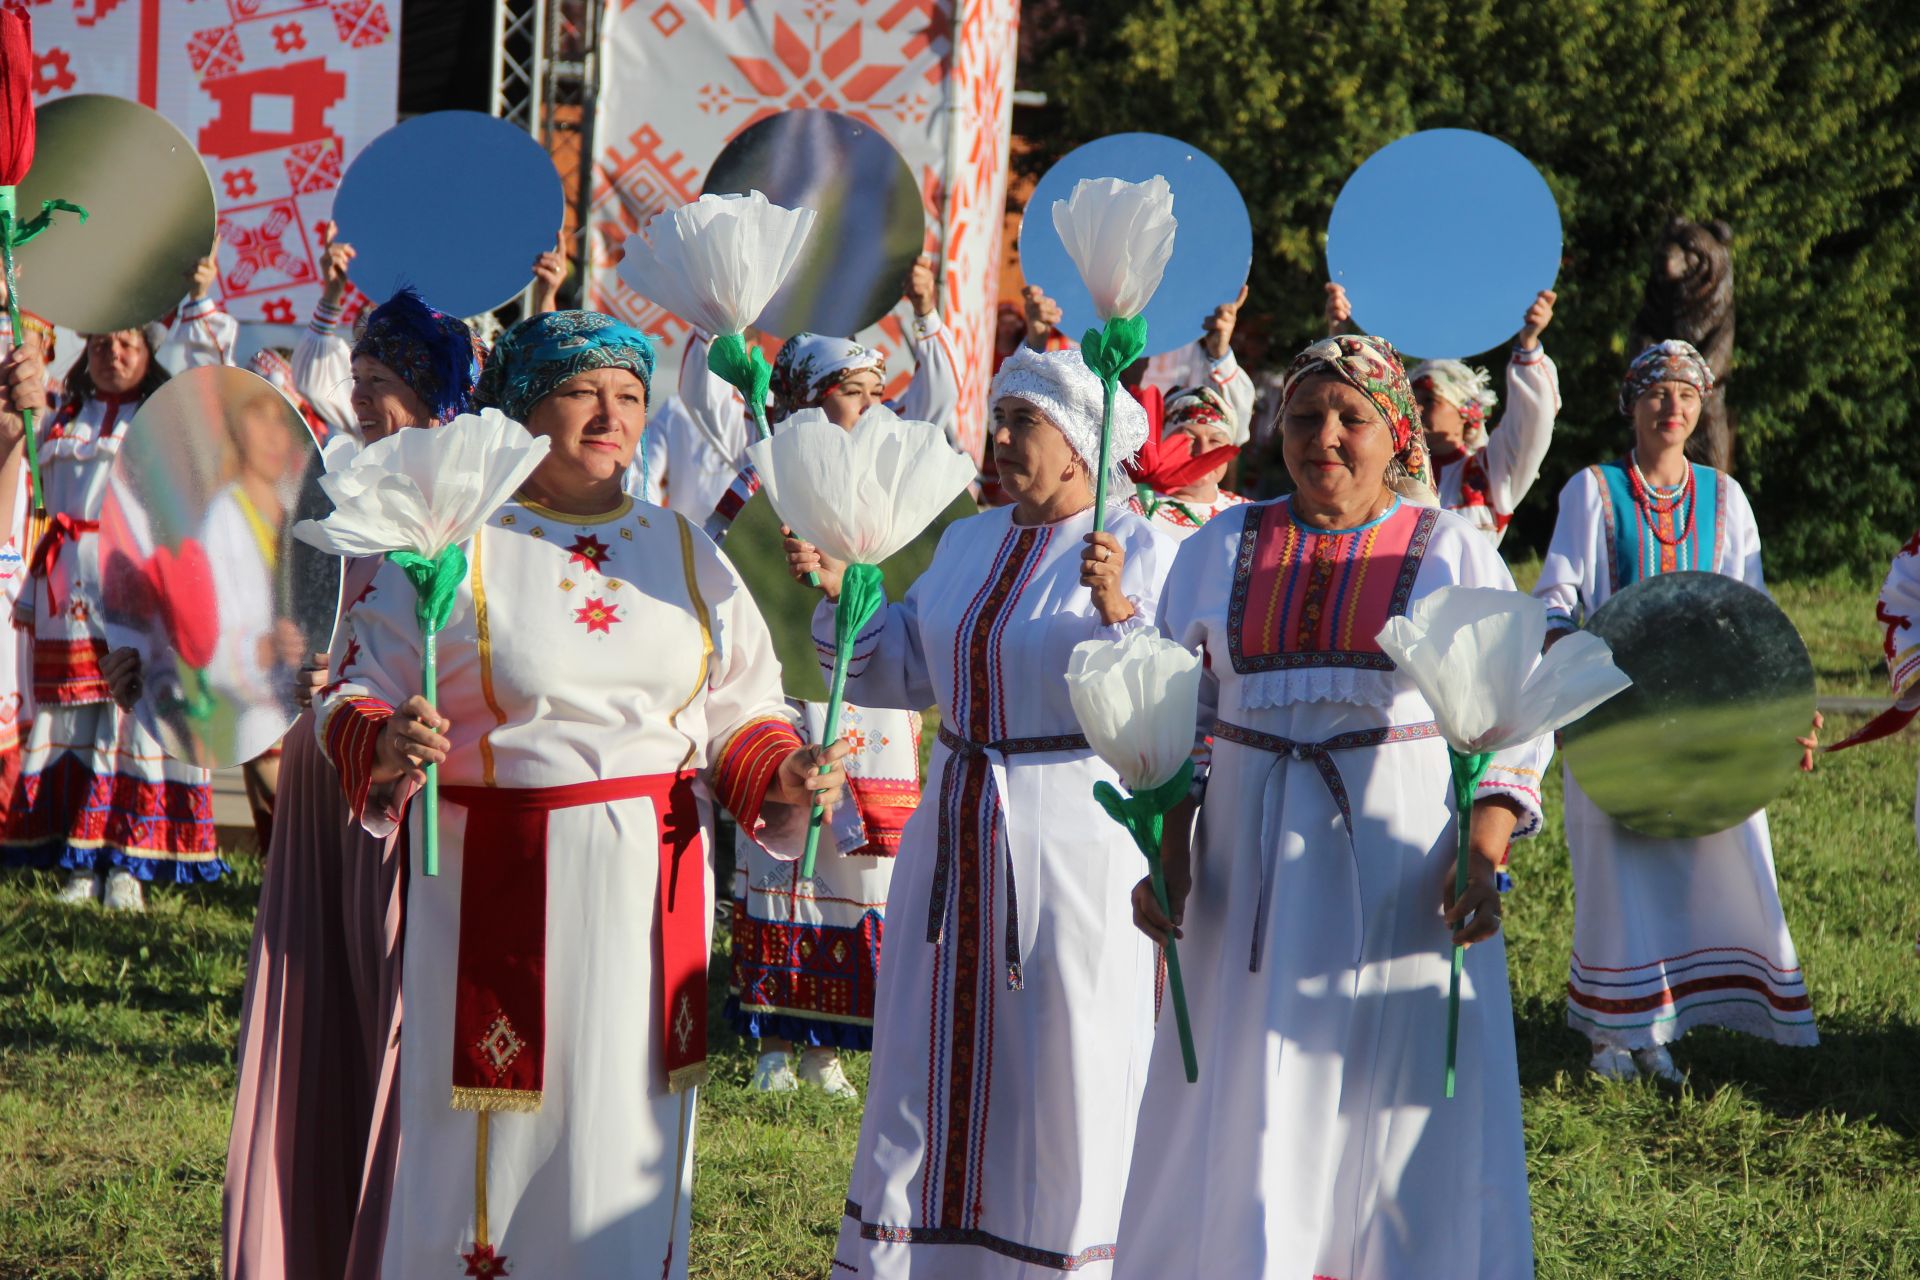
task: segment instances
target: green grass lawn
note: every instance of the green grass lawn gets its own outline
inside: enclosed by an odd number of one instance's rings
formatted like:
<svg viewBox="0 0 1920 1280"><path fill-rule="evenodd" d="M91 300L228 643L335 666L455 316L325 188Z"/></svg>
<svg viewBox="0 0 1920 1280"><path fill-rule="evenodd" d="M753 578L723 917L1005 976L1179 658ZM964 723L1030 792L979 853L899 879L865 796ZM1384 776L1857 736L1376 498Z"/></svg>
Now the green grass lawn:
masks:
<svg viewBox="0 0 1920 1280"><path fill-rule="evenodd" d="M1676 1097L1646 1085L1599 1085L1584 1076L1584 1042L1563 1026L1563 989L1571 937L1572 885L1557 823L1516 857L1519 888L1507 911L1531 1181L1533 1225L1541 1276L1565 1279L1920 1277L1920 965L1910 950L1920 926L1920 871L1911 822L1918 737L1911 735L1826 760L1771 808L1782 891L1824 1038L1819 1049L1792 1051L1713 1031L1693 1033L1674 1052L1692 1085ZM156 892L144 918L62 908L50 901L53 877L0 876L0 1278L200 1277L217 1275L219 1191L233 1076L231 1058L258 867L244 858L234 879L219 886ZM751 1049L719 1029L713 1048L718 1077L701 1099L692 1274L710 1280L826 1277L859 1113L812 1094L772 1098L747 1093ZM1803 624L1828 692L1877 693L1860 652L1872 591L1817 583L1776 590ZM852 1055L851 1075L864 1085L865 1055ZM715 969L716 1007L724 985L724 962Z"/></svg>

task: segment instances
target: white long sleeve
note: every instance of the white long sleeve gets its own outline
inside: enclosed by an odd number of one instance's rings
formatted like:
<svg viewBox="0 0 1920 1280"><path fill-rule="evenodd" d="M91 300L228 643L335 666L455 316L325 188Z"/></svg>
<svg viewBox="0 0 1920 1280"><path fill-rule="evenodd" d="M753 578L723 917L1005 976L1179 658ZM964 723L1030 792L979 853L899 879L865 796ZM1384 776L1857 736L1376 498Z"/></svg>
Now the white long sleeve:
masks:
<svg viewBox="0 0 1920 1280"><path fill-rule="evenodd" d="M1490 487L1489 499L1497 514L1510 517L1535 482L1551 444L1554 425L1561 403L1556 367L1541 346L1529 352L1514 352L1507 367L1507 403L1497 428L1488 434L1484 460Z"/></svg>
<svg viewBox="0 0 1920 1280"><path fill-rule="evenodd" d="M163 366L176 373L192 368L234 364L234 354L238 336L238 323L210 296L205 298L183 300L176 313L174 322L155 356Z"/></svg>
<svg viewBox="0 0 1920 1280"><path fill-rule="evenodd" d="M295 387L326 423L329 430L357 438L359 426L351 404L351 346L340 331L342 309L323 301L317 304L313 315L295 347L290 360Z"/></svg>
<svg viewBox="0 0 1920 1280"><path fill-rule="evenodd" d="M698 431L720 455L737 465L750 441L747 405L737 390L710 370L707 363L711 337L695 331L684 345L678 383L678 395L687 414Z"/></svg>
<svg viewBox="0 0 1920 1280"><path fill-rule="evenodd" d="M958 417L960 387L957 365L951 349L949 334L937 312L931 312L925 316L914 316L905 328L916 364L913 380L894 407L899 416L908 420L929 422L939 427L950 445L957 452L966 452L960 441Z"/></svg>
<svg viewBox="0 0 1920 1280"><path fill-rule="evenodd" d="M1156 387L1164 393L1182 387L1211 386L1226 400L1234 416L1236 442L1244 442L1249 436L1256 393L1252 380L1239 364L1231 348L1217 362L1207 354L1202 341L1197 340L1191 345L1151 359L1142 384Z"/></svg>

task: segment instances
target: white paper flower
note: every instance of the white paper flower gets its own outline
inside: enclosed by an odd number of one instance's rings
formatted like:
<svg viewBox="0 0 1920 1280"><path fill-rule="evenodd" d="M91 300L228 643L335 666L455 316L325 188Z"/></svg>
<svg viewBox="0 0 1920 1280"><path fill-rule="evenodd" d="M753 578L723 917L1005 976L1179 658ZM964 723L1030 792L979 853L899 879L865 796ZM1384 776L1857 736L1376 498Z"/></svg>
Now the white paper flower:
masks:
<svg viewBox="0 0 1920 1280"><path fill-rule="evenodd" d="M654 215L643 232L629 236L618 270L623 281L641 295L711 336L741 332L754 323L791 271L817 217L812 209L790 209L771 203L760 191L753 191L746 195L703 195L697 201Z"/></svg>
<svg viewBox="0 0 1920 1280"><path fill-rule="evenodd" d="M973 461L949 448L942 431L931 423L902 420L882 404L865 411L851 431L838 427L821 410L804 410L790 416L771 437L749 446L748 454L778 515L799 537L835 559L876 565L913 541L976 477Z"/></svg>
<svg viewBox="0 0 1920 1280"><path fill-rule="evenodd" d="M1632 680L1616 667L1606 641L1588 632L1572 632L1536 663L1546 631L1545 605L1531 597L1510 590L1451 586L1438 589L1412 606L1407 615L1390 618L1377 637L1382 649L1412 678L1432 708L1443 738L1462 755L1502 750L1553 732L1630 686Z"/></svg>
<svg viewBox="0 0 1920 1280"><path fill-rule="evenodd" d="M1082 179L1067 201L1055 201L1052 211L1054 226L1087 287L1101 322L1116 316L1127 318L1141 315L1160 284L1172 252L1177 222L1172 213L1173 195L1165 177L1156 176L1141 184L1112 178Z"/></svg>
<svg viewBox="0 0 1920 1280"><path fill-rule="evenodd" d="M550 441L534 436L496 408L460 416L442 427L402 429L364 448L344 439L331 443L323 455L327 470L319 482L336 507L323 521L305 520L295 526L294 536L331 554L357 557L407 550L433 560L448 546L465 542L514 492L547 454Z"/></svg>
<svg viewBox="0 0 1920 1280"><path fill-rule="evenodd" d="M1199 656L1181 645L1149 630L1134 630L1119 640L1084 641L1072 650L1066 677L1070 702L1094 752L1120 775L1130 792L1139 793L1167 783L1189 757L1195 742L1197 705L1202 668Z"/></svg>

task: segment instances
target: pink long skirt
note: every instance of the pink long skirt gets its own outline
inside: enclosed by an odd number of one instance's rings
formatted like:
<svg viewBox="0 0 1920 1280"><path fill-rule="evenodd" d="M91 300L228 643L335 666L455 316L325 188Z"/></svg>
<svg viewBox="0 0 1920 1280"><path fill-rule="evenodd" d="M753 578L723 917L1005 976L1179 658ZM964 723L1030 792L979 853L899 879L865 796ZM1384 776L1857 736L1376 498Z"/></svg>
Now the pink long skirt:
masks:
<svg viewBox="0 0 1920 1280"><path fill-rule="evenodd" d="M318 746L310 711L287 734L242 1008L238 1083L223 1199L223 1262L228 1280L370 1280L377 1276L398 1145L397 1086L406 855L398 839L376 840L351 821L337 774Z"/></svg>

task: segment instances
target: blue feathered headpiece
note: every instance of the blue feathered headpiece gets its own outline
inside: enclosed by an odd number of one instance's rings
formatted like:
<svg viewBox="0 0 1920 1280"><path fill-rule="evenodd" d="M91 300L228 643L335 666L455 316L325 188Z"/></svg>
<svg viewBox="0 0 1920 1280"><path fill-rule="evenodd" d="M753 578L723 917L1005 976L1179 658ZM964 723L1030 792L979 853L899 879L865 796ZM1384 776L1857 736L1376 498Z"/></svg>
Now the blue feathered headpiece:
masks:
<svg viewBox="0 0 1920 1280"><path fill-rule="evenodd" d="M413 288L407 286L372 311L352 351L355 356L366 355L388 366L423 400L435 423L443 423L473 408L472 395L480 373L482 350L465 322L430 307Z"/></svg>

